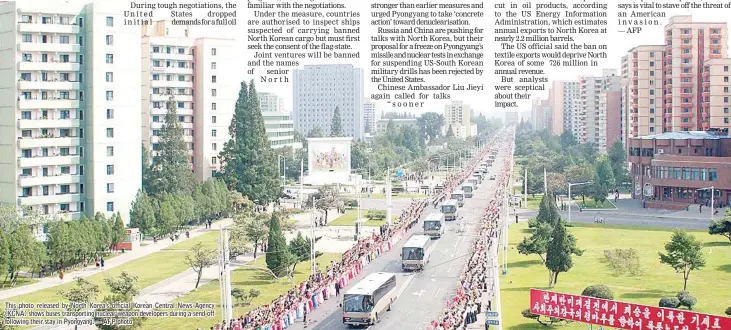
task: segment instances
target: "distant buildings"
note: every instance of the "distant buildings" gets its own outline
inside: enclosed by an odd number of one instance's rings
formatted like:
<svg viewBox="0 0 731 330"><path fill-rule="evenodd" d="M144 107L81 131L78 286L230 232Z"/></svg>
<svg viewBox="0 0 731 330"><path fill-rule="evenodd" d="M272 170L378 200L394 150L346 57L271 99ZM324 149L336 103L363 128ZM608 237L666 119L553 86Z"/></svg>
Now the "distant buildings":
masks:
<svg viewBox="0 0 731 330"><path fill-rule="evenodd" d="M377 120L376 128L378 132L385 132L389 123L393 122L395 128L402 127L408 125L417 126L417 118L401 118L387 119L385 118Z"/></svg>
<svg viewBox="0 0 731 330"><path fill-rule="evenodd" d="M573 127L577 125L573 122L573 116L574 112L578 112L581 105L579 81L554 81L549 91L549 104L551 107L551 130L553 135L560 135L565 131L571 132Z"/></svg>
<svg viewBox="0 0 731 330"><path fill-rule="evenodd" d="M465 104L461 101L452 101L451 103L446 105L444 115L444 126L445 132L451 127L455 136L464 139L470 136L476 135L476 127L473 127L471 121L472 115L472 111L469 105Z"/></svg>
<svg viewBox="0 0 731 330"><path fill-rule="evenodd" d="M364 131L363 108L363 71L350 65L306 65L301 69L295 69L293 75L293 116L295 128L305 136L315 127L319 127L326 135L330 134L332 119L335 108L339 108L345 135L359 140L363 138Z"/></svg>
<svg viewBox="0 0 731 330"><path fill-rule="evenodd" d="M302 147L302 143L295 141L294 134L294 125L289 113L283 110L283 103L281 98L277 94L259 92L258 94L261 111L265 126L268 139L272 147L276 149L288 146L296 149Z"/></svg>
<svg viewBox="0 0 731 330"><path fill-rule="evenodd" d="M504 125L507 126L518 125L520 122L520 113L517 111L507 111L505 112Z"/></svg>
<svg viewBox="0 0 731 330"><path fill-rule="evenodd" d="M371 100L366 100L363 104L364 133L373 133L377 131L376 123L377 119L376 103Z"/></svg>
<svg viewBox="0 0 731 330"><path fill-rule="evenodd" d="M597 152L606 153L613 143L620 138L621 126L621 91L620 86L621 80L614 69L604 69L601 76L595 77L581 77L579 83L581 105L577 120L573 121L579 128L571 128L578 134L574 134L579 142L592 144Z"/></svg>
<svg viewBox="0 0 731 330"><path fill-rule="evenodd" d="M531 124L533 129L537 131L544 130L550 130L552 127L552 109L548 99L532 99L531 118Z"/></svg>

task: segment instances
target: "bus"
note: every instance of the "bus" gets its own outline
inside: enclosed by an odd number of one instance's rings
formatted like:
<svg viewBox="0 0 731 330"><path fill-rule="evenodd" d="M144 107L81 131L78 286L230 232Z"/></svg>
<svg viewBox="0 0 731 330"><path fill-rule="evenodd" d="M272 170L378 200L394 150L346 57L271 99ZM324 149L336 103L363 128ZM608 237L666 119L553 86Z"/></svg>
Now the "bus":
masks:
<svg viewBox="0 0 731 330"><path fill-rule="evenodd" d="M465 194L464 193L462 190L454 190L451 195L451 199L457 201L457 205L460 207L463 207L464 205Z"/></svg>
<svg viewBox="0 0 731 330"><path fill-rule="evenodd" d="M479 176L473 176L468 179L468 183L469 183L473 185L473 189L476 190L478 189L478 186L481 182L481 180Z"/></svg>
<svg viewBox="0 0 731 330"><path fill-rule="evenodd" d="M473 197L474 185L471 183L464 183L461 187L461 188L464 193L464 197L467 198L471 198Z"/></svg>
<svg viewBox="0 0 731 330"><path fill-rule="evenodd" d="M428 257L426 249L428 242L432 239L428 236L420 235L414 235L403 245L401 257L402 257L402 270L423 270L425 265L428 261L429 255Z"/></svg>
<svg viewBox="0 0 731 330"><path fill-rule="evenodd" d="M479 183L481 183L484 178L484 174L478 169L473 174L473 176L478 178L479 179Z"/></svg>
<svg viewBox="0 0 731 330"><path fill-rule="evenodd" d="M446 200L441 206L441 213L443 213L445 218L445 221L453 220L457 220L459 211L456 200Z"/></svg>
<svg viewBox="0 0 731 330"><path fill-rule="evenodd" d="M444 227L445 215L441 213L436 213L436 212L428 215L423 224L424 235L431 236L439 238L444 234Z"/></svg>
<svg viewBox="0 0 731 330"><path fill-rule="evenodd" d="M361 326L364 325L373 325L377 323L384 312L391 309L392 303L396 300L397 292L396 274L380 272L371 274L359 282L352 288L345 292L342 305L343 317L343 323L347 325Z"/></svg>

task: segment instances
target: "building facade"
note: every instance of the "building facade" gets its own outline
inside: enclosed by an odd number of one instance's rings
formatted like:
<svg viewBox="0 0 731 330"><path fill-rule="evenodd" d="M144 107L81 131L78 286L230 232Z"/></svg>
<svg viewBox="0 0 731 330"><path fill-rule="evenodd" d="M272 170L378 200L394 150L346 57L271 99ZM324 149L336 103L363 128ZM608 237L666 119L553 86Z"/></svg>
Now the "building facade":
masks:
<svg viewBox="0 0 731 330"><path fill-rule="evenodd" d="M178 119L183 128L185 141L190 155L191 167L199 180L207 180L221 167L217 156L230 137L227 131L234 113L239 86L234 75L225 73L224 69L234 66L233 40L213 38L194 38L189 35L189 27L174 25L169 21L158 21L151 25L142 25L142 139L153 158L158 147L158 134L165 121L166 103L172 95Z"/></svg>
<svg viewBox="0 0 731 330"><path fill-rule="evenodd" d="M119 212L127 222L131 204L141 186L141 152L140 89L141 55L139 26L124 25L123 8L113 3L37 2L23 1L0 4L1 40L4 47L0 52L0 66L8 78L0 89L0 202L30 209L44 215L55 215L63 219L77 219L84 215L91 216L98 212L108 215Z"/></svg>
<svg viewBox="0 0 731 330"><path fill-rule="evenodd" d="M267 136L272 148L276 149L289 146L295 149L302 147L302 143L295 141L294 134L294 124L289 112L283 110L283 101L277 94L258 92L260 107L266 130Z"/></svg>
<svg viewBox="0 0 731 330"><path fill-rule="evenodd" d="M364 102L363 105L364 130L365 133L375 133L377 130L376 123L378 119L377 116L376 103L369 99Z"/></svg>
<svg viewBox="0 0 731 330"><path fill-rule="evenodd" d="M605 153L614 141L620 138L621 96L621 78L617 75L616 70L604 69L601 76L595 77L581 77L579 82L581 105L580 110L576 112L576 117L573 122L579 127L573 130L579 134L575 136L579 142L592 144L598 153Z"/></svg>
<svg viewBox="0 0 731 330"><path fill-rule="evenodd" d="M701 101L701 114L704 121L710 129L727 129L731 128L730 118L731 98L731 60L730 58L720 58L706 61L703 76L703 95Z"/></svg>
<svg viewBox="0 0 731 330"><path fill-rule="evenodd" d="M549 97L548 101L552 109L551 114L551 133L554 135L560 135L565 131L572 131L572 118L575 107L580 104L580 94L579 81L554 81L549 91Z"/></svg>
<svg viewBox="0 0 731 330"><path fill-rule="evenodd" d="M729 205L731 201L731 140L727 130L705 132L701 131L685 131L671 132L629 139L629 155L628 159L631 164L630 170L633 182L633 198L653 202L654 206L680 209L692 204L704 203L710 199L712 186L715 195L713 200L720 205Z"/></svg>
<svg viewBox="0 0 731 330"><path fill-rule="evenodd" d="M515 125L517 126L520 122L520 113L517 111L507 111L505 112L504 125L507 127Z"/></svg>
<svg viewBox="0 0 731 330"><path fill-rule="evenodd" d="M445 106L444 119L444 127L446 131L451 127L455 136L464 139L475 134L475 132L473 132L471 120L472 116L472 110L470 106L461 101L453 101Z"/></svg>
<svg viewBox="0 0 731 330"><path fill-rule="evenodd" d="M333 114L336 107L339 108L345 135L360 141L363 137L364 131L363 108L363 74L362 69L356 68L351 65L306 65L301 69L296 69L293 73L293 95L292 116L294 121L295 129L305 136L315 127L319 127L326 135L330 135Z"/></svg>
<svg viewBox="0 0 731 330"><path fill-rule="evenodd" d="M409 125L416 127L417 125L417 118L399 118L397 119L379 119L376 124L377 132L386 132L389 122L393 122L395 128L397 128Z"/></svg>
<svg viewBox="0 0 731 330"><path fill-rule="evenodd" d="M531 122L533 129L537 131L546 130L550 130L552 127L552 108L550 103L548 99L532 99Z"/></svg>

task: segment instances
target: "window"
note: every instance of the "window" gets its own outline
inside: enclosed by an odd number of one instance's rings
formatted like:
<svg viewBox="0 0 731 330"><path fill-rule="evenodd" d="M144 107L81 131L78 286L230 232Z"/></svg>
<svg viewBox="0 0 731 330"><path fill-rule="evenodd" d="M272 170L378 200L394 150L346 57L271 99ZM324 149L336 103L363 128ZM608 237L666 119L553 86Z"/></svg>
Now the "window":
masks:
<svg viewBox="0 0 731 330"><path fill-rule="evenodd" d="M217 48L211 48L211 55L215 56L217 52L216 49Z"/></svg>
<svg viewBox="0 0 731 330"><path fill-rule="evenodd" d="M106 54L106 63L108 64L112 64L114 63L113 58L113 54Z"/></svg>
<svg viewBox="0 0 731 330"><path fill-rule="evenodd" d="M113 17L108 17L110 16L106 17L106 26L111 27L113 27L114 23L113 25Z"/></svg>
<svg viewBox="0 0 731 330"><path fill-rule="evenodd" d="M114 183L107 183L106 186L107 193L114 193Z"/></svg>
<svg viewBox="0 0 731 330"><path fill-rule="evenodd" d="M178 77L178 81L180 82L184 82L186 81L185 76L186 75L179 75Z"/></svg>
<svg viewBox="0 0 731 330"><path fill-rule="evenodd" d="M113 119L114 117L114 110L112 109L106 109L106 118L109 119Z"/></svg>
<svg viewBox="0 0 731 330"><path fill-rule="evenodd" d="M217 122L217 118L216 116L212 116L211 121L211 122L215 124Z"/></svg>
<svg viewBox="0 0 731 330"><path fill-rule="evenodd" d="M78 39L78 44L81 46L83 46L84 42L83 41L83 36L79 36Z"/></svg>
<svg viewBox="0 0 731 330"><path fill-rule="evenodd" d="M106 207L107 211L110 212L114 212L114 202L107 202Z"/></svg>
<svg viewBox="0 0 731 330"><path fill-rule="evenodd" d="M159 74L153 74L152 76L152 80L157 81L161 80L160 79L160 78Z"/></svg>
<svg viewBox="0 0 731 330"><path fill-rule="evenodd" d="M106 100L109 101L113 101L114 98L113 91L106 91Z"/></svg>
<svg viewBox="0 0 731 330"><path fill-rule="evenodd" d="M107 165L106 167L107 171L107 175L114 175L114 165Z"/></svg>
<svg viewBox="0 0 731 330"><path fill-rule="evenodd" d="M113 73L111 72L106 72L106 82L113 82Z"/></svg>
<svg viewBox="0 0 731 330"><path fill-rule="evenodd" d="M211 78L212 83L216 83L217 79L217 78L214 74Z"/></svg>
<svg viewBox="0 0 731 330"><path fill-rule="evenodd" d="M114 147L112 146L108 146L107 149L107 156L111 157L114 156Z"/></svg>
<svg viewBox="0 0 731 330"><path fill-rule="evenodd" d="M727 124L729 123L729 117L725 117L724 119L724 123Z"/></svg>
<svg viewBox="0 0 731 330"><path fill-rule="evenodd" d="M216 62L211 62L211 69L214 69L215 71L216 67Z"/></svg>
<svg viewBox="0 0 731 330"><path fill-rule="evenodd" d="M213 89L212 88L211 93L213 97L217 96L217 91L216 89Z"/></svg>
<svg viewBox="0 0 731 330"><path fill-rule="evenodd" d="M217 105L215 102L211 104L211 110L215 110L217 109Z"/></svg>
<svg viewBox="0 0 731 330"><path fill-rule="evenodd" d="M724 66L724 72L728 72L729 71L729 67L728 66Z"/></svg>
<svg viewBox="0 0 731 330"><path fill-rule="evenodd" d="M113 36L111 35L106 35L106 45L111 45L109 46L113 45Z"/></svg>
<svg viewBox="0 0 731 330"><path fill-rule="evenodd" d="M215 151L217 150L217 143L212 143L212 150Z"/></svg>
<svg viewBox="0 0 731 330"><path fill-rule="evenodd" d="M109 138L113 138L114 136L114 129L112 128L107 128L106 131L106 136Z"/></svg>
<svg viewBox="0 0 731 330"><path fill-rule="evenodd" d="M211 132L211 136L214 137L218 136L217 135L217 133L216 129L213 129Z"/></svg>
<svg viewBox="0 0 731 330"><path fill-rule="evenodd" d="M211 158L211 164L217 164L217 156L216 158L215 156Z"/></svg>
<svg viewBox="0 0 731 330"><path fill-rule="evenodd" d="M185 108L185 103L181 101L177 103L177 107L181 109Z"/></svg>

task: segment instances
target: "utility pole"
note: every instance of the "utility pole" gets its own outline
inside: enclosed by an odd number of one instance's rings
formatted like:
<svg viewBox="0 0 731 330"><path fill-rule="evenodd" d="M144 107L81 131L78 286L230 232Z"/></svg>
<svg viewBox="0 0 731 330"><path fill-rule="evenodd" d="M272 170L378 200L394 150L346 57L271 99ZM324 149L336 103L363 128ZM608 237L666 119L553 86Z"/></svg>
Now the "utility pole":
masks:
<svg viewBox="0 0 731 330"><path fill-rule="evenodd" d="M386 174L386 213L387 221L389 228L391 227L392 223L392 192L390 176L390 169L387 169Z"/></svg>
<svg viewBox="0 0 731 330"><path fill-rule="evenodd" d="M528 209L527 204L527 194L528 176L528 170L526 167L524 170L524 208Z"/></svg>
<svg viewBox="0 0 731 330"><path fill-rule="evenodd" d="M312 200L312 207L313 209L311 215L310 231L311 236L310 243L310 255L311 275L313 275L316 273L315 248L315 219L314 214L316 209L315 204L315 198L313 195Z"/></svg>
<svg viewBox="0 0 731 330"><path fill-rule="evenodd" d="M300 181L299 193L298 193L300 208L304 208L303 201L303 188L304 168L304 161L302 158L301 162Z"/></svg>
<svg viewBox="0 0 731 330"><path fill-rule="evenodd" d="M356 221L355 224L355 239L356 243L358 241L360 232L362 215L361 212L361 202L362 188L360 175L356 176L357 182L357 212L358 216Z"/></svg>
<svg viewBox="0 0 731 330"><path fill-rule="evenodd" d="M226 320L230 320L233 319L232 305L232 295L231 274L230 251L229 243L230 237L228 229L223 229L224 239L225 278L226 279L225 284L226 310Z"/></svg>

